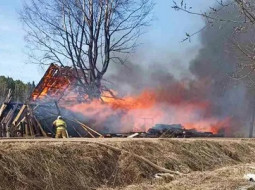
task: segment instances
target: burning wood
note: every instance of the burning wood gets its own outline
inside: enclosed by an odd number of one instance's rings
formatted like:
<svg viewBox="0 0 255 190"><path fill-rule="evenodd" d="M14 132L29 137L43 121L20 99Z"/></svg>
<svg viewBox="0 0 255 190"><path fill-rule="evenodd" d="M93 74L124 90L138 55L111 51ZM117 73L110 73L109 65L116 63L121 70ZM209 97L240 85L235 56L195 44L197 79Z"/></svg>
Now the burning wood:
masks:
<svg viewBox="0 0 255 190"><path fill-rule="evenodd" d="M163 124L158 124L153 127L149 129L147 133L147 137L151 137L170 138L174 138L174 137L178 138L182 138L199 137L222 137L225 135L223 134L214 134L211 132L204 132L198 131L195 129L185 129L182 125L178 124L169 125Z"/></svg>
<svg viewBox="0 0 255 190"><path fill-rule="evenodd" d="M51 64L50 66L45 73L45 74L32 93L30 99L30 101L36 101L40 100L49 101L55 100L56 101L60 100L63 97L65 92L69 87L73 87L77 81L75 77L76 76L73 68L69 67L61 67L55 64Z"/></svg>
<svg viewBox="0 0 255 190"><path fill-rule="evenodd" d="M79 101L80 96L86 96L79 93L79 86L73 68L69 67L62 67L52 63L47 70L44 76L34 90L26 103L27 104L19 104L11 103L11 91L9 93L0 109L0 120L1 128L0 136L9 137L22 136L29 137L42 136L46 137L49 134L54 134L52 127L52 123L58 115L62 115L68 122L70 136L75 136L82 137L86 136L93 137L104 137L101 133L106 134L121 134L129 132L143 132L143 135L134 135L137 137L181 137L215 136L219 129L229 124L228 118L220 119L207 117L209 118L198 119L197 113L205 114L210 106L209 102L199 100L193 101L186 100L182 101L178 94L170 93L164 89L147 89L136 95L123 97L120 99L115 99L109 91L105 91L100 99L92 99L89 101ZM173 128L173 125L169 129L159 130L150 127L155 123L165 122L172 123L174 119L174 122L183 123L183 127ZM181 87L180 90L185 92L185 87ZM88 123L93 127L83 124L84 122ZM117 95L116 91L113 96ZM149 133L145 134L146 130Z"/></svg>
<svg viewBox="0 0 255 190"><path fill-rule="evenodd" d="M210 137L224 137L224 132L220 133L214 134L211 132L206 132L198 131L195 129L185 129L182 125L178 124L166 125L168 124L156 124L155 126L151 128L146 132L135 132L131 133L113 134L107 134L106 137L110 138L114 137L118 137L137 138L188 138L205 137L209 138Z"/></svg>
<svg viewBox="0 0 255 190"><path fill-rule="evenodd" d="M52 104L51 99L45 99L41 97L46 88L48 94L53 95L54 99L59 97L68 86L63 87L61 94L60 91L53 93L54 88L50 88L42 82L37 87L31 96L35 98L25 104L19 103L15 103L11 102L11 90L8 94L0 109L0 137L24 137L28 138L41 137L47 137L49 133L54 134L54 132L50 129L52 125L52 121L55 120L56 116L60 114L60 109L57 105L57 103L55 100ZM92 137L102 137L104 136L93 129L79 121L71 117L67 117L69 129L73 135L71 128L72 127L76 133L74 136L86 136L86 134ZM55 68L54 65L51 65L47 73L52 73L50 68ZM47 79L50 79L46 77L41 80L44 81L53 81ZM54 85L55 84L60 84L60 82L55 81ZM40 88L42 91L35 96L36 93L40 91ZM44 121L48 118L51 119L48 121ZM44 97L49 97L47 93ZM44 113L43 108L47 109ZM60 79L61 81L61 77L57 79L56 80ZM38 99L39 101L34 102ZM81 132L82 128L83 132ZM40 119L36 118L39 117Z"/></svg>

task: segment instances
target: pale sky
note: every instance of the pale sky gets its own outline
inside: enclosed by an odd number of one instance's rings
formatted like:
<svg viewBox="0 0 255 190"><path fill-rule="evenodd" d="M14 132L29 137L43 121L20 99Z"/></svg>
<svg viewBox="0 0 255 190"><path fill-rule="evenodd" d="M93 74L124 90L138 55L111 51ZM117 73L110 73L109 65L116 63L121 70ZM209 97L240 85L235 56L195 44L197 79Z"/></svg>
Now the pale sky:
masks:
<svg viewBox="0 0 255 190"><path fill-rule="evenodd" d="M154 12L154 19L150 27L147 28L148 32L142 37L141 41L143 44L140 49L143 49L143 56L151 60L152 59L156 60L160 57L163 57L175 60L184 60L178 65L173 65L170 67L181 71L187 69L189 61L194 57L200 46L198 36L192 39L192 42L181 43L181 40L185 37L185 33L188 32L192 33L203 26L203 22L201 18L184 13L174 11L171 7L173 2L170 0L155 0L156 4ZM26 44L24 40L25 33L20 22L18 13L22 6L23 0L0 0L0 75L9 76L15 79L19 79L25 82L29 82L33 81L38 82L43 75L44 71L41 67L27 63L28 59L25 53L25 46ZM213 0L187 0L188 4L198 11L204 11L212 4Z"/></svg>

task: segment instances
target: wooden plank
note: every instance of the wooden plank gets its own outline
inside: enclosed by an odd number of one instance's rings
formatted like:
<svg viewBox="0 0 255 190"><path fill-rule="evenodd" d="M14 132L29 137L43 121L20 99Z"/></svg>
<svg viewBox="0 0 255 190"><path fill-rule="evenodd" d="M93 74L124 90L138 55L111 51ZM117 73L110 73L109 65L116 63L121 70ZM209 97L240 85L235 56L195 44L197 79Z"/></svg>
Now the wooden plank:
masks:
<svg viewBox="0 0 255 190"><path fill-rule="evenodd" d="M12 92L10 88L7 95L7 96L4 102L4 103L8 104L10 102L12 98Z"/></svg>
<svg viewBox="0 0 255 190"><path fill-rule="evenodd" d="M47 135L43 129L40 123L34 115L34 118L38 125L41 131L41 132L44 137L47 137Z"/></svg>
<svg viewBox="0 0 255 190"><path fill-rule="evenodd" d="M1 136L6 137L6 124L4 122L2 125L3 133L3 135Z"/></svg>
<svg viewBox="0 0 255 190"><path fill-rule="evenodd" d="M16 125L18 126L27 119L25 118L27 117L23 117L23 119Z"/></svg>
<svg viewBox="0 0 255 190"><path fill-rule="evenodd" d="M24 122L21 122L20 124L20 128L22 136L23 138L25 131L25 126Z"/></svg>
<svg viewBox="0 0 255 190"><path fill-rule="evenodd" d="M29 128L31 136L34 137L35 135L33 128L33 124L31 120L31 117L29 117Z"/></svg>
<svg viewBox="0 0 255 190"><path fill-rule="evenodd" d="M30 116L26 115L26 123L27 127L26 132L27 136L32 136L30 124L29 119L28 117Z"/></svg>
<svg viewBox="0 0 255 190"><path fill-rule="evenodd" d="M11 122L13 119L15 111L17 110L18 105L17 103L11 111L9 115L8 116L8 121L7 119L6 123L7 137L9 138L10 137L10 133L11 129L13 126L12 127Z"/></svg>
<svg viewBox="0 0 255 190"><path fill-rule="evenodd" d="M76 123L80 124L81 127L93 138L95 138L95 136L85 127L75 120L70 119L66 119L72 121Z"/></svg>
<svg viewBox="0 0 255 190"><path fill-rule="evenodd" d="M34 135L40 135L41 131L38 127L38 123L40 122L36 122L35 117L31 108L28 104L27 107L27 112L28 110L31 125L30 126L33 134L35 130L36 134Z"/></svg>
<svg viewBox="0 0 255 190"><path fill-rule="evenodd" d="M8 105L4 103L1 105L0 112L0 117L1 117L7 106Z"/></svg>
<svg viewBox="0 0 255 190"><path fill-rule="evenodd" d="M7 124L6 126L6 137L9 138L10 138L10 130L11 130L9 126Z"/></svg>
<svg viewBox="0 0 255 190"><path fill-rule="evenodd" d="M11 112L11 110L9 110L9 111L5 117L3 117L3 119L1 121L2 124L7 122L10 114Z"/></svg>
<svg viewBox="0 0 255 190"><path fill-rule="evenodd" d="M77 131L73 125L70 126L74 129L74 131L80 136L78 137L82 137L82 135Z"/></svg>
<svg viewBox="0 0 255 190"><path fill-rule="evenodd" d="M1 117L7 106L10 102L12 98L12 92L10 88L8 92L8 93L5 99L3 104L1 105L0 112L0 117Z"/></svg>
<svg viewBox="0 0 255 190"><path fill-rule="evenodd" d="M77 120L75 120L75 121L84 127L91 131L95 133L101 137L103 137L103 135L96 131L84 124Z"/></svg>
<svg viewBox="0 0 255 190"><path fill-rule="evenodd" d="M85 127L81 125L83 129L87 132L88 132L89 135L93 138L95 138L95 136Z"/></svg>
<svg viewBox="0 0 255 190"><path fill-rule="evenodd" d="M2 130L3 128L3 127L1 123L0 124L0 137L3 137L2 131L4 130Z"/></svg>
<svg viewBox="0 0 255 190"><path fill-rule="evenodd" d="M28 137L29 135L28 125L25 121L24 126L25 124L25 136Z"/></svg>
<svg viewBox="0 0 255 190"><path fill-rule="evenodd" d="M18 124L16 123L20 118L20 117L23 113L27 106L24 104L21 108L19 112L13 121L12 124L14 125Z"/></svg>
<svg viewBox="0 0 255 190"><path fill-rule="evenodd" d="M2 125L2 137L6 137L6 124L4 122Z"/></svg>

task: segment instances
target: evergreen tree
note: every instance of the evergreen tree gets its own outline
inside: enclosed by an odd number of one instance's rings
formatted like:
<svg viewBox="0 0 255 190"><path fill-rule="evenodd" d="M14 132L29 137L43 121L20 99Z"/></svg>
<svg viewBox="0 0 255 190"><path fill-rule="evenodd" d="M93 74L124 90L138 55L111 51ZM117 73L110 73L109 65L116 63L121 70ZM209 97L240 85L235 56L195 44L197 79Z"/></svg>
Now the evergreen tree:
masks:
<svg viewBox="0 0 255 190"><path fill-rule="evenodd" d="M10 77L0 76L0 102L1 104L4 100L7 94L9 89L11 89L13 93L12 95L13 97L13 101L20 102L25 102L26 100L30 95L35 87L35 85L34 80L32 83L28 83L26 84L20 80L14 80Z"/></svg>

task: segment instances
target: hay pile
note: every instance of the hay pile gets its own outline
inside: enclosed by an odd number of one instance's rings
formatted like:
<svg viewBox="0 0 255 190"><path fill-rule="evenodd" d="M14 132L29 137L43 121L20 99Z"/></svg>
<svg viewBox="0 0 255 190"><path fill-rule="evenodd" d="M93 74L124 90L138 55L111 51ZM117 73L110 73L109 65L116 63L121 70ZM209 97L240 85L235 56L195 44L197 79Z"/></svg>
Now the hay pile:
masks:
<svg viewBox="0 0 255 190"><path fill-rule="evenodd" d="M76 142L0 142L0 185L2 189L111 189L128 188L132 184L138 188L143 187L137 184L152 185L157 184L154 176L159 170L136 156L137 155L141 156L162 168L173 171L178 171L187 175L178 177L175 175L176 180L169 183L162 184L162 189L170 189L171 187L184 186L181 181L190 181L190 184L198 178L205 177L204 172L208 172L208 176L215 174L212 172L222 171L223 167L228 169L243 164L255 162L255 141L249 140L171 140L167 139L123 140L116 140L98 139L99 144L92 141ZM99 143L106 144L111 147L115 147L115 149L110 148ZM119 149L126 151L118 151ZM241 171L240 175L244 174ZM183 180L178 181L179 178Z"/></svg>

